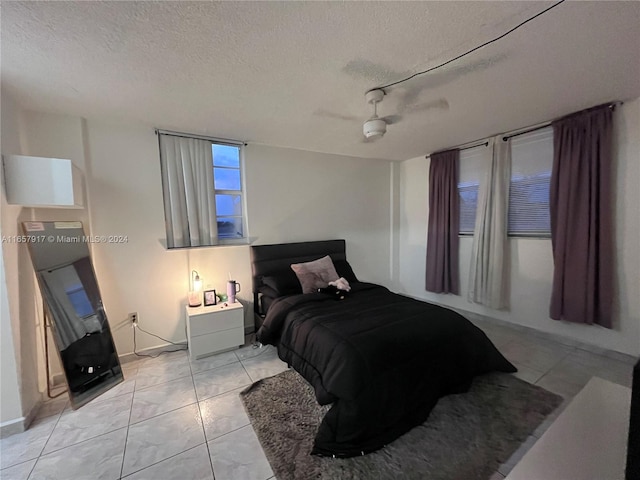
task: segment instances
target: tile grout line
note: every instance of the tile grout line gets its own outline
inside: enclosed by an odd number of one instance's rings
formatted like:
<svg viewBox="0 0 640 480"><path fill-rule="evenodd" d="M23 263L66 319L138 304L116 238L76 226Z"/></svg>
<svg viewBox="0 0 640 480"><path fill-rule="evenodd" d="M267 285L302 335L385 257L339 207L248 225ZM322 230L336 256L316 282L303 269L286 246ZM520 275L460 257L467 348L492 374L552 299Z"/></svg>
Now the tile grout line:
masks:
<svg viewBox="0 0 640 480"><path fill-rule="evenodd" d="M192 377L195 375L200 375L200 374L221 368L241 362L241 360L236 360L238 361L232 361L232 362L221 365L207 369L200 371L196 372L194 375L193 371L191 375ZM190 366L191 368L191 363Z"/></svg>
<svg viewBox="0 0 640 480"><path fill-rule="evenodd" d="M135 395L135 384L134 386L134 391L132 395L129 415L129 419L127 423L127 432L126 432L121 465L120 474L118 478L121 479L123 474L124 463L126 454L126 449L127 445L131 419L133 407L133 403Z"/></svg>
<svg viewBox="0 0 640 480"><path fill-rule="evenodd" d="M556 368L561 363L571 355L575 349L574 347L570 352L568 352L560 359L550 368L540 377L537 380L534 384L538 386L541 386L537 384L550 374L552 370ZM565 398L564 395L557 394L564 398ZM573 382L563 381L566 383L571 383ZM574 394L572 397L575 396Z"/></svg>
<svg viewBox="0 0 640 480"><path fill-rule="evenodd" d="M253 428L253 424L251 422L247 424L234 429L224 433L210 440L211 441L216 441L228 435L236 432L247 427L251 427L251 429L255 432Z"/></svg>
<svg viewBox="0 0 640 480"><path fill-rule="evenodd" d="M548 374L554 369L563 361L569 356L571 352L568 352L563 356L556 362L541 376L539 380L543 378Z"/></svg>
<svg viewBox="0 0 640 480"><path fill-rule="evenodd" d="M33 466L27 477L27 480L30 478L38 462L43 455L42 455L56 427L57 427L60 420L64 411L64 409L59 415L53 428L49 434L40 452L36 458L35 457L36 461Z"/></svg>
<svg viewBox="0 0 640 480"><path fill-rule="evenodd" d="M128 424L134 426L144 422L161 416L166 414L171 413L186 407L192 406L197 404L197 401L180 406L171 409L154 415L135 422Z"/></svg>
<svg viewBox="0 0 640 480"><path fill-rule="evenodd" d="M125 428L124 425L98 434L75 442L55 449L43 455L49 455L60 451L64 449L95 439L99 437L116 431ZM129 392L119 396L114 397L111 399L105 400L105 402L122 396L131 394L133 399L133 392ZM60 415L59 422L62 416L65 412L63 411ZM43 453L48 443L47 440L45 447L43 449ZM73 410L69 412L70 416L74 412ZM57 423L55 428L57 427ZM39 456L43 456L42 454Z"/></svg>
<svg viewBox="0 0 640 480"><path fill-rule="evenodd" d="M172 455L168 457L158 461L139 469L127 474L125 477L121 477L117 480L123 480L135 474L145 470L161 463L170 459L174 458L187 452L195 449L199 447L204 444L201 443L194 446L190 447L183 451Z"/></svg>
<svg viewBox="0 0 640 480"><path fill-rule="evenodd" d="M196 398L196 402L201 422L202 432L203 430L204 441L209 459L209 462L213 478L215 480L215 474L213 466L213 463L206 433L206 430L204 426L204 422L199 397L193 376L193 369L189 358L189 366L191 373L191 378Z"/></svg>
<svg viewBox="0 0 640 480"><path fill-rule="evenodd" d="M254 380L251 376L246 368L242 362L242 360L240 363L243 369L250 380L250 385L256 382L258 380Z"/></svg>
<svg viewBox="0 0 640 480"><path fill-rule="evenodd" d="M190 403L170 410L166 412L163 412L135 423L132 425L136 425L150 419L158 417L167 413L170 413L189 406L196 405L198 406L198 410L202 420L202 416L199 404L197 393L193 379L193 373L189 374L179 378L180 379L185 378L190 375L196 398L196 402ZM158 464L164 461L182 454L188 451L196 448L202 445L201 443L175 454L146 466L130 473L128 473L126 477L122 477L123 472L121 467L121 478L125 478ZM203 424L201 419L201 423L203 427L204 443L207 443ZM157 384L157 385L161 385L165 383L170 383L170 381ZM189 364L190 370L192 373L191 364ZM154 386L144 388L140 390L153 387ZM130 417L131 419L132 411L131 409ZM123 456L123 465L124 463L124 454ZM127 439L128 437L128 430L127 432ZM131 426L131 423L127 426ZM125 445L125 451L126 449L126 443ZM212 471L213 473L213 466Z"/></svg>
<svg viewBox="0 0 640 480"><path fill-rule="evenodd" d="M526 365L521 366L528 368L537 372L542 373L542 374L533 384L537 385L538 382L547 375L554 369L563 361L571 355L576 348L572 347L557 359L559 360L554 363L547 369L545 371L539 370L533 367L530 367ZM526 339L524 343L517 340L513 340L513 342L523 344L521 345L526 345ZM567 350L563 346L562 350ZM540 345L544 348L546 345ZM536 346L533 347L536 348Z"/></svg>
<svg viewBox="0 0 640 480"><path fill-rule="evenodd" d="M36 464L38 463L39 457L38 457L31 468L26 478L26 480L30 480L29 479L33 473L33 472L35 469Z"/></svg>

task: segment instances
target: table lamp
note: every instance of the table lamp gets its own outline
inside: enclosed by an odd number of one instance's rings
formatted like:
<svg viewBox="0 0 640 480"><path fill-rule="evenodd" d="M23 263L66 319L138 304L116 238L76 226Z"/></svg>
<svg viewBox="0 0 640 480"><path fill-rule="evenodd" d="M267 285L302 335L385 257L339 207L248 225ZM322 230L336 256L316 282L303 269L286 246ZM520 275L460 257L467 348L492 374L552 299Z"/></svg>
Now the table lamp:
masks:
<svg viewBox="0 0 640 480"><path fill-rule="evenodd" d="M191 287L188 296L188 302L190 307L197 307L202 305L202 301L203 297L202 288L203 283L197 271L192 269L190 281Z"/></svg>

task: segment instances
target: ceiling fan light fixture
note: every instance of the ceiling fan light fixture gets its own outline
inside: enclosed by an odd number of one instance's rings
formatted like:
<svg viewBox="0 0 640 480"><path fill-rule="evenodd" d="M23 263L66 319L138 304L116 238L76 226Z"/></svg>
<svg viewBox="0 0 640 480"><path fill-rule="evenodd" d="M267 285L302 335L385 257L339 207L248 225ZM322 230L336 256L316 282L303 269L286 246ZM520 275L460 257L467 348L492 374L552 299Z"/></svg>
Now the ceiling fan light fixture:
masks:
<svg viewBox="0 0 640 480"><path fill-rule="evenodd" d="M377 116L377 105L384 97L384 91L380 89L375 89L370 91L366 92L365 97L367 103L372 104L374 109L373 116L366 121L363 125L363 133L366 139L370 139L374 140L382 137L386 132L387 124L385 120L381 119Z"/></svg>
<svg viewBox="0 0 640 480"><path fill-rule="evenodd" d="M369 139L381 138L386 132L387 125L385 121L381 119L377 118L372 118L364 123L363 128L363 133L366 138Z"/></svg>

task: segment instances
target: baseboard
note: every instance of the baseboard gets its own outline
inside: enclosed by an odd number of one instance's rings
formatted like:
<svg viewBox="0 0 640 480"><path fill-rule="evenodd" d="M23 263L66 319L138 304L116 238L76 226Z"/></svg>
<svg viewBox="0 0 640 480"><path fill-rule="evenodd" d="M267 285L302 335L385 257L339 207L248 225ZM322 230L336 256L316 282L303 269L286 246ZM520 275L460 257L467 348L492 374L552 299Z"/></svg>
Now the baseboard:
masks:
<svg viewBox="0 0 640 480"><path fill-rule="evenodd" d="M5 438L12 435L26 431L25 422L26 424L26 417L21 417L19 418L0 423L0 438Z"/></svg>
<svg viewBox="0 0 640 480"><path fill-rule="evenodd" d="M132 352L125 354L120 355L119 357L121 364L125 364L143 358L146 356L154 356L166 351L167 352L172 351L183 350L187 350L187 344L181 345L176 345L168 343L164 345L142 349L137 351L138 355Z"/></svg>
<svg viewBox="0 0 640 480"><path fill-rule="evenodd" d="M569 337L554 333L542 331L531 327L517 324L492 317L460 309L444 306L461 314L470 320L477 319L482 322L490 323L524 333L542 340L551 341L583 350L629 364L635 364L637 358L631 355L601 347L593 344L580 341Z"/></svg>
<svg viewBox="0 0 640 480"><path fill-rule="evenodd" d="M547 332L523 325L518 324L459 308L411 295L404 295L417 300L424 302L432 303L457 312L472 321L475 319L479 321L493 324L527 334L543 340L553 341L568 346L573 347L626 363L635 364L638 360L635 356L612 350L588 343L555 333Z"/></svg>
<svg viewBox="0 0 640 480"><path fill-rule="evenodd" d="M5 438L15 434L21 433L27 430L35 418L42 404L42 399L39 399L30 410L26 416L0 423L0 438Z"/></svg>

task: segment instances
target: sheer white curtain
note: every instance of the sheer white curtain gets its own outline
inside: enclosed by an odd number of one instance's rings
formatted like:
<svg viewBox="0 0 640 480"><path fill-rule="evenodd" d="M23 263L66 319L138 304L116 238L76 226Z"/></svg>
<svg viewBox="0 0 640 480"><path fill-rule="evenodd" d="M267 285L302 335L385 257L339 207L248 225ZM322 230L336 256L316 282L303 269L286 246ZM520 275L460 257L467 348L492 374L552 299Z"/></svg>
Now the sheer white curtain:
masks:
<svg viewBox="0 0 640 480"><path fill-rule="evenodd" d="M212 143L206 140L159 134L161 164L168 248L213 245L217 244L218 239L213 172Z"/></svg>
<svg viewBox="0 0 640 480"><path fill-rule="evenodd" d="M508 309L508 286L509 260L507 231L508 227L508 211L511 170L511 140L503 141L500 135L491 139L487 151L492 157L486 159L486 175L479 187L476 221L474 234L468 292L468 300L472 302L482 304L495 309Z"/></svg>

